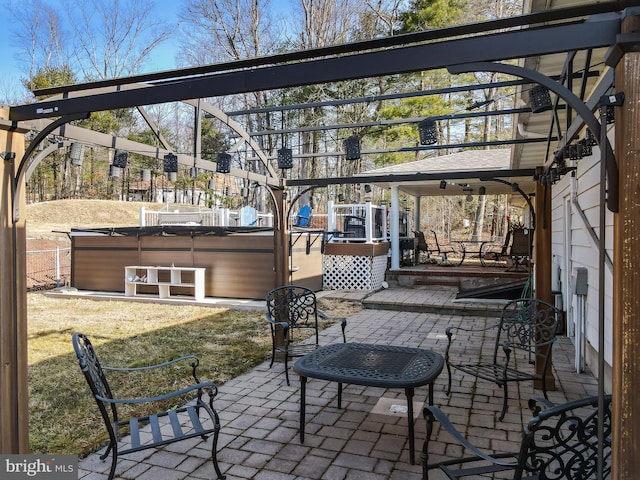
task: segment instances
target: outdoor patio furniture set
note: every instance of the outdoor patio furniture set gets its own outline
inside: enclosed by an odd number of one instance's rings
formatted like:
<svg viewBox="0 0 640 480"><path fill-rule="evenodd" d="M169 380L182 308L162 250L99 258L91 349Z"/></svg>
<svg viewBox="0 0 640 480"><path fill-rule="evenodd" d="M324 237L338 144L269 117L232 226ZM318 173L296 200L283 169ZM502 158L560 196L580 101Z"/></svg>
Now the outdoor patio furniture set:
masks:
<svg viewBox="0 0 640 480"><path fill-rule="evenodd" d="M305 287L290 285L273 289L267 295L267 319L270 325L273 343L271 365L279 358L284 361L286 384L290 384L288 369L288 358L301 357L292 368L301 378L300 419L300 442L304 443L305 425L306 384L310 377L338 383L338 409L341 405L343 384L405 389L407 399L410 463L415 463L413 396L415 387L430 386L423 413L427 424L427 433L422 452L423 478L427 479L431 470L440 469L451 479L512 469L515 478L545 479L550 478L592 478L595 471L606 476L610 471L610 397L605 397L604 402L591 398L556 406L548 402L546 389L550 355L561 315L554 306L535 299L520 299L507 303L498 323L481 330L448 327L446 331L448 341L444 357L432 350L389 345L350 343L346 341L346 319L340 318L342 342L320 346L318 317L327 318L317 307L315 292ZM200 382L196 374L198 359L192 356L183 357L157 366L128 369L102 366L89 340L83 334L74 333L73 344L82 369L109 433L108 449L100 456L103 461L111 452L112 461L109 479L113 478L118 456L199 436L205 438L212 436L212 461L218 479L225 478L217 463L217 444L221 424L212 402L217 393L217 386L210 382ZM453 370L498 384L503 390L503 405L499 420L503 419L507 409L509 383L525 381L541 381L545 398L529 401L533 417L524 430L520 451L492 456L471 445L456 429L444 413L433 405L433 383L446 365L448 375L447 395L452 394ZM195 382L192 386L164 395L138 399L115 399L104 374L109 371L142 371L169 366L185 361L191 364L191 374ZM183 406L138 418L120 420L118 408L126 404L149 403L190 394L195 394L195 399ZM488 361L474 363L456 363L456 340L470 345L471 339L489 335L496 339ZM446 431L472 455L430 465L429 445ZM139 439L140 424L151 424L152 438L145 443ZM131 434L130 443L119 449L120 433L123 428ZM171 430L160 427L164 418L169 420ZM298 333L307 331L306 340L299 342ZM481 465L467 466L481 460Z"/></svg>
<svg viewBox="0 0 640 480"><path fill-rule="evenodd" d="M507 267L509 271L525 271L532 255L532 249L533 229L518 228L508 230L503 242L499 244L488 240L458 240L443 244L439 241L437 233L433 230L430 231L433 241L428 241L424 232L420 231L413 231L416 241L414 259L414 263L437 263L441 265L462 265L465 261L476 257L482 266L494 266Z"/></svg>

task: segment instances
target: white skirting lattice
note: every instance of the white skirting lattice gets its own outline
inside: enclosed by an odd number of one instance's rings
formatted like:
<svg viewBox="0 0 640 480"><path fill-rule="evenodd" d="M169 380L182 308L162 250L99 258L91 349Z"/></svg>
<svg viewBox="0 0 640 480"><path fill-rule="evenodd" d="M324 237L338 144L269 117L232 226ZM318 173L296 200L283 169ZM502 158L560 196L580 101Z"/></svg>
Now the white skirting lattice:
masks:
<svg viewBox="0 0 640 480"><path fill-rule="evenodd" d="M387 266L387 255L379 256L323 255L323 290L377 290L381 288L383 283Z"/></svg>

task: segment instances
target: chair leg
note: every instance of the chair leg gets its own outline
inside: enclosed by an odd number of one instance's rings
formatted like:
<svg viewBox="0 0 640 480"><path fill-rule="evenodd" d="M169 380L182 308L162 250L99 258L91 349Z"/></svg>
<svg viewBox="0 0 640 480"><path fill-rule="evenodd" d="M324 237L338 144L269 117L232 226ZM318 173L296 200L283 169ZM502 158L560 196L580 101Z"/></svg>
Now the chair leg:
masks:
<svg viewBox="0 0 640 480"><path fill-rule="evenodd" d="M451 391L452 377L451 367L450 366L448 362L447 361L446 365L448 376L448 384L446 392L446 395L449 396Z"/></svg>
<svg viewBox="0 0 640 480"><path fill-rule="evenodd" d="M222 480L226 479L226 475L223 475L217 461L217 447L218 439L220 428L220 423L218 413L213 409L214 416L215 428L212 443L212 460L215 471L218 479Z"/></svg>
<svg viewBox="0 0 640 480"><path fill-rule="evenodd" d="M284 366L285 364L285 374L287 386L290 386L289 374L288 373L288 356L285 352Z"/></svg>
<svg viewBox="0 0 640 480"><path fill-rule="evenodd" d="M108 478L108 480L112 480L114 478L117 462L117 447L114 447L113 449L111 466Z"/></svg>
<svg viewBox="0 0 640 480"><path fill-rule="evenodd" d="M508 383L504 381L503 390L503 406L501 414L498 421L502 421L506 413L508 407L507 403L508 399Z"/></svg>

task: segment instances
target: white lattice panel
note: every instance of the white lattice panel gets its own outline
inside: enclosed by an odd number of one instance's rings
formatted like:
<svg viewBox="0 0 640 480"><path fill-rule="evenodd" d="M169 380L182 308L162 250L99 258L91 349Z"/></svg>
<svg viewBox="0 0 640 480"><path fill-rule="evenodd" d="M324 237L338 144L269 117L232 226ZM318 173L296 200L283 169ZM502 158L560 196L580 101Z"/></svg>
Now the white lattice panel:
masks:
<svg viewBox="0 0 640 480"><path fill-rule="evenodd" d="M375 290L381 288L382 283L386 271L387 261L387 256L370 257L366 256L334 255L323 255L323 289L328 290Z"/></svg>

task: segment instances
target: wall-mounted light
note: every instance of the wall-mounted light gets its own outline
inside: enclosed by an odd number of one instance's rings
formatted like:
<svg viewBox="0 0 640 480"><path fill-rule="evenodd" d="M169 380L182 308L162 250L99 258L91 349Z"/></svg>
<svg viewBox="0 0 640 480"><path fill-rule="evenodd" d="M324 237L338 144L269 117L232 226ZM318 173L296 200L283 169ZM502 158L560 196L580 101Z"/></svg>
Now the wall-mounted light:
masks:
<svg viewBox="0 0 640 480"><path fill-rule="evenodd" d="M536 85L529 90L530 107L532 113L540 113L546 111L551 110L553 107L549 90L545 87L540 85Z"/></svg>
<svg viewBox="0 0 640 480"><path fill-rule="evenodd" d="M170 153L164 156L164 162L163 169L165 173L177 173L178 169L178 157L174 154Z"/></svg>
<svg viewBox="0 0 640 480"><path fill-rule="evenodd" d="M292 149L284 147L278 150L277 155L277 160L278 168L283 169L289 169L293 168L293 160Z"/></svg>
<svg viewBox="0 0 640 480"><path fill-rule="evenodd" d="M216 169L216 173L230 173L231 155L225 152L222 152L217 154Z"/></svg>
<svg viewBox="0 0 640 480"><path fill-rule="evenodd" d="M437 128L436 123L433 119L428 117L418 123L419 138L422 145L433 145L437 143Z"/></svg>
<svg viewBox="0 0 640 480"><path fill-rule="evenodd" d="M116 150L114 156L113 161L113 165L119 168L126 168L128 160L128 152L123 150Z"/></svg>
<svg viewBox="0 0 640 480"><path fill-rule="evenodd" d="M445 180L441 180L440 183L440 189L446 189L447 185L447 182Z"/></svg>
<svg viewBox="0 0 640 480"><path fill-rule="evenodd" d="M79 143L72 143L70 149L69 155L71 160L71 165L76 166L82 166L84 155L84 145Z"/></svg>
<svg viewBox="0 0 640 480"><path fill-rule="evenodd" d="M345 157L346 160L356 160L361 157L360 150L360 140L358 136L353 135L345 139L344 143Z"/></svg>

